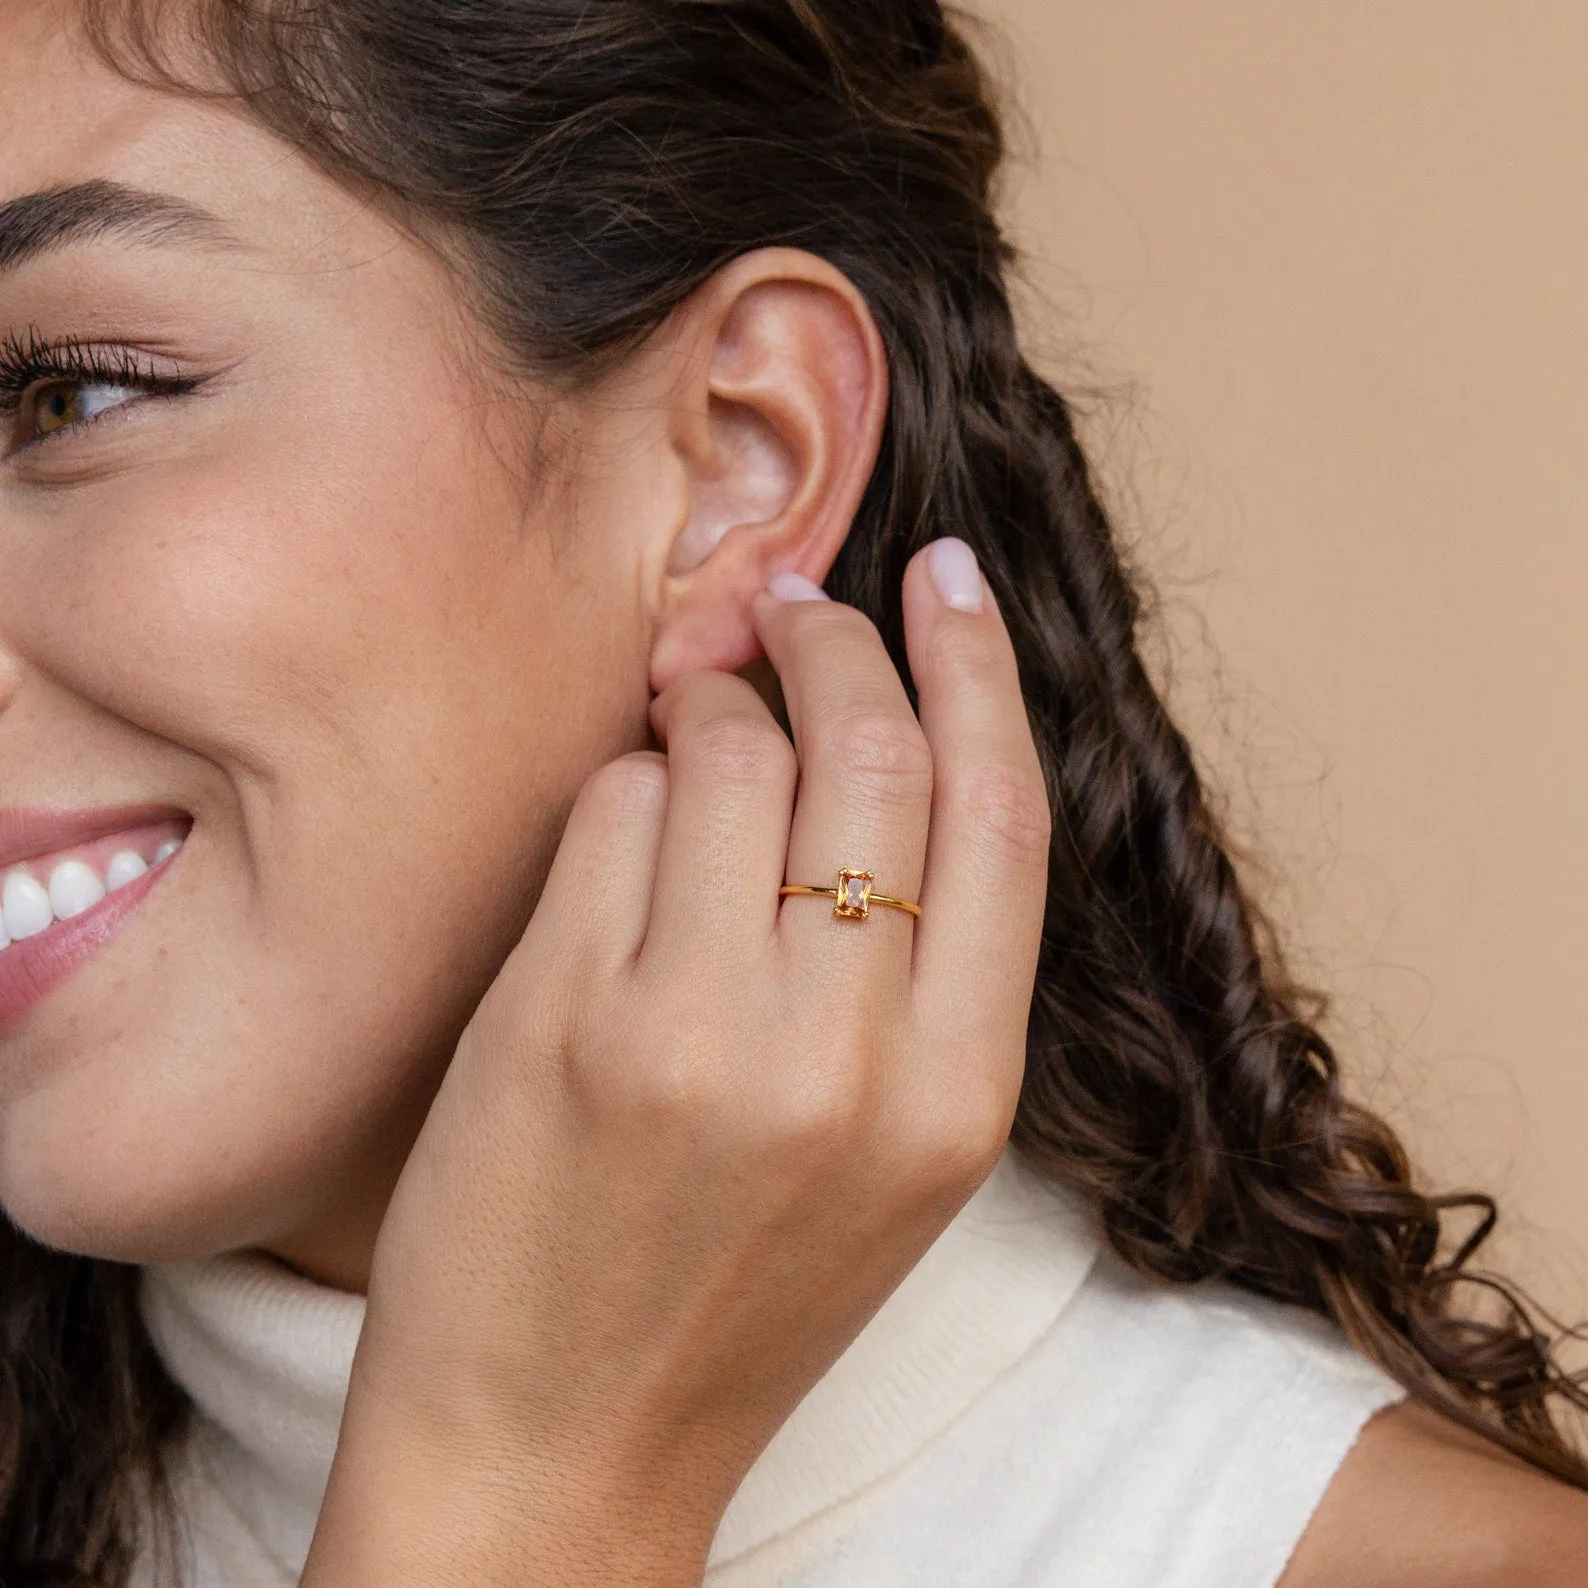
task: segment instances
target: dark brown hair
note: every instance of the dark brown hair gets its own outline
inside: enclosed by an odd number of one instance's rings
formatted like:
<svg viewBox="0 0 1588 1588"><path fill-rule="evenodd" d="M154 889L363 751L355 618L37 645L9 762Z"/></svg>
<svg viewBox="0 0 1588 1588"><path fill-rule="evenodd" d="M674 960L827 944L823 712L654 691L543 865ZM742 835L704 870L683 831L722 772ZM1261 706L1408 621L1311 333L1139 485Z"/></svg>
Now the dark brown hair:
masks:
<svg viewBox="0 0 1588 1588"><path fill-rule="evenodd" d="M880 463L828 588L874 617L905 674L898 590L908 557L947 532L971 541L1009 619L1055 815L1047 921L1014 1144L1039 1169L1092 1198L1117 1253L1138 1269L1178 1283L1215 1277L1328 1317L1419 1399L1566 1481L1588 1488L1588 1468L1552 1420L1551 1405L1586 1403L1513 1289L1467 1271L1494 1218L1488 1198L1423 1195L1389 1126L1343 1097L1335 1056L1317 1028L1322 1003L1294 986L1235 868L1188 749L1149 678L1137 647L1144 608L1091 482L1066 403L1021 354L1007 291L1012 257L994 215L1003 136L978 60L937 0L222 0L86 0L96 42L122 69L177 89L231 94L334 174L362 186L454 256L487 324L523 369L575 381L622 357L721 266L762 245L803 247L843 269L869 301L890 355L894 398ZM1 1254L0 1578L8 1585L124 1581L133 1546L128 1496L181 1413L139 1329L128 1270L43 1252L8 1232ZM1455 1207L1478 1212L1476 1231L1445 1255L1441 1217ZM1474 1284L1489 1304L1462 1304Z"/></svg>

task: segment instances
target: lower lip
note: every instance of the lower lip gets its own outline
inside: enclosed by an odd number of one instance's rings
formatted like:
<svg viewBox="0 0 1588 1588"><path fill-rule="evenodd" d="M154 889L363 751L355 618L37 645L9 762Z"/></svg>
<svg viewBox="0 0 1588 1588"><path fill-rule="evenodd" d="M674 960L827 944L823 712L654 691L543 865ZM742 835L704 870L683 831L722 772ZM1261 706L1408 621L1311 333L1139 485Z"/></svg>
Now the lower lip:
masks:
<svg viewBox="0 0 1588 1588"><path fill-rule="evenodd" d="M57 923L0 951L0 1038L20 1025L30 1011L116 934L177 859L175 854L77 916Z"/></svg>

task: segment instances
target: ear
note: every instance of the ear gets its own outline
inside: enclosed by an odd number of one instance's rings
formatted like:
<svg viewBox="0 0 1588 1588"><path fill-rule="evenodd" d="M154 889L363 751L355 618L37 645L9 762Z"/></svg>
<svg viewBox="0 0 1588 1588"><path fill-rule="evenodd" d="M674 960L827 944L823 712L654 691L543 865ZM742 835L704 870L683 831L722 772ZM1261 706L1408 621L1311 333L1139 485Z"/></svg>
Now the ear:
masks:
<svg viewBox="0 0 1588 1588"><path fill-rule="evenodd" d="M793 571L821 583L846 539L878 458L889 394L886 352L868 305L843 273L814 255L791 249L767 249L745 256L712 278L681 310L672 348L687 355L676 366L685 371L669 396L668 443L683 490L683 512L657 573L650 687L658 693L681 674L698 669L739 670L761 656L751 615L754 597L777 572Z"/></svg>

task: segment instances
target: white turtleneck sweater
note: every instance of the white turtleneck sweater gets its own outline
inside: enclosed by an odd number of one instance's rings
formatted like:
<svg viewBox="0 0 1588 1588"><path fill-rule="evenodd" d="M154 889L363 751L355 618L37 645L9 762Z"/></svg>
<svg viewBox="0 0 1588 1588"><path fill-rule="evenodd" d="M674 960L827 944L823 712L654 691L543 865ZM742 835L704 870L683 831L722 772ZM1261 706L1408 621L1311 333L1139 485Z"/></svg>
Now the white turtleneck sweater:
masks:
<svg viewBox="0 0 1588 1588"><path fill-rule="evenodd" d="M1272 1588L1362 1423L1403 1393L1319 1319L1212 1284L1182 1289L1140 1280L1105 1252L1090 1216L1010 1153L781 1430L743 1481L717 1531L705 1580L710 1588ZM363 1298L325 1289L260 1256L230 1256L145 1269L141 1306L158 1351L197 1409L176 1469L185 1560L140 1562L139 1588L289 1588L301 1572L328 1477L364 1308Z"/></svg>

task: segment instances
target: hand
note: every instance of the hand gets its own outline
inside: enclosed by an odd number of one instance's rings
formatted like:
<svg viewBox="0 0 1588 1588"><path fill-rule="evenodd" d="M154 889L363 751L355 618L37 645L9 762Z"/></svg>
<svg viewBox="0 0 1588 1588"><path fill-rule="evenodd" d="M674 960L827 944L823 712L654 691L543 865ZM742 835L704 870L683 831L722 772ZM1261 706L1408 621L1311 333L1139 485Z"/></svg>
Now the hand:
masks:
<svg viewBox="0 0 1588 1588"><path fill-rule="evenodd" d="M715 1529L735 1489L772 1435L989 1174L1005 1144L1019 1094L1046 888L1049 811L1009 639L988 592L982 612L948 606L928 572L934 555L982 584L958 542L914 558L903 591L919 722L874 627L856 610L824 600L757 599L757 629L785 690L794 744L744 679L707 671L685 676L655 700L652 721L666 752L629 755L598 771L579 797L531 924L469 1025L382 1225L342 1443L304 1583L698 1583ZM831 886L843 865L874 870L876 892L921 901L922 918L875 906L865 921L837 919L825 899L777 896L783 881Z"/></svg>

